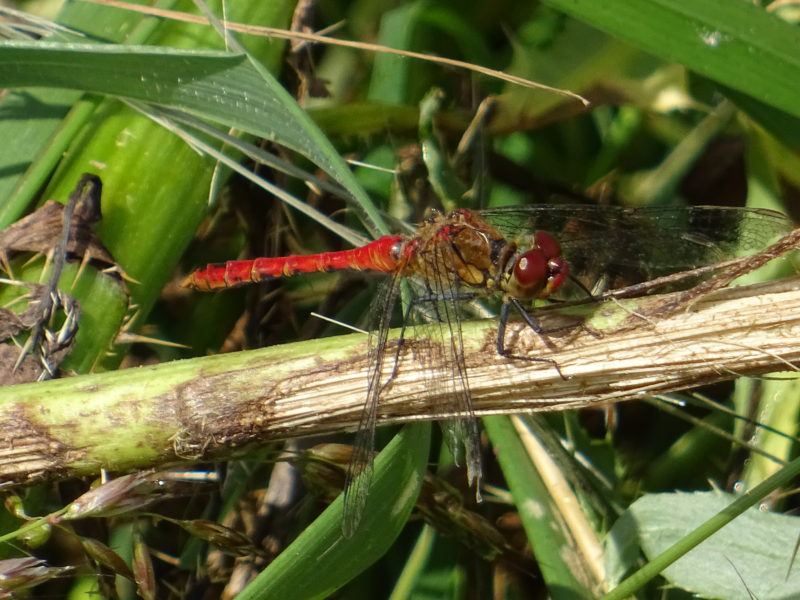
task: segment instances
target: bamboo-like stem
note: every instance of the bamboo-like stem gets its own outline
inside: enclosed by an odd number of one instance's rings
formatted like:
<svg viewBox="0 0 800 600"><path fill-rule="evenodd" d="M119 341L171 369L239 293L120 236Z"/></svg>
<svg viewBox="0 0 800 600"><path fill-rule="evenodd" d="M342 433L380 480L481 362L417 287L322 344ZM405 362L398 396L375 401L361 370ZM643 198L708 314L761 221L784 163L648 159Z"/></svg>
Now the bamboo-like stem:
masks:
<svg viewBox="0 0 800 600"><path fill-rule="evenodd" d="M365 402L368 361L366 335L346 336L92 375L0 388L0 488L98 472L102 468L114 471L147 468L185 460L230 458L268 441L356 429ZM800 278L721 290L667 315L657 314L675 295L603 303L580 308L586 327L567 328L542 338L521 324L511 325L506 342L512 354L551 359L558 363L564 378L550 364L499 357L495 351L496 320L463 324L466 364L475 413L479 415L565 409L670 392L741 376L791 369L800 358ZM421 337L406 340L400 353L397 377L382 393L379 424L437 417L447 386L430 385L432 381L452 376L447 366L424 364L434 341ZM546 329L576 321L564 309L545 310L537 315Z"/></svg>

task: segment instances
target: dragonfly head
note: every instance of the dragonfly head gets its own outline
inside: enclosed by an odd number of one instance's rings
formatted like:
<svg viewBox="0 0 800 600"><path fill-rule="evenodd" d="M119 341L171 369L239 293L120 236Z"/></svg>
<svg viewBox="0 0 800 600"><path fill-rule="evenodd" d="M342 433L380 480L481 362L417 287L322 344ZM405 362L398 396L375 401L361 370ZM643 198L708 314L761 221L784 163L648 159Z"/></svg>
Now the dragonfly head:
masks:
<svg viewBox="0 0 800 600"><path fill-rule="evenodd" d="M537 231L534 237L534 246L530 249L517 256L509 273L506 285L506 290L512 297L522 300L545 298L561 287L569 275L569 267L561 256L561 249L559 244L553 236L545 232Z"/></svg>

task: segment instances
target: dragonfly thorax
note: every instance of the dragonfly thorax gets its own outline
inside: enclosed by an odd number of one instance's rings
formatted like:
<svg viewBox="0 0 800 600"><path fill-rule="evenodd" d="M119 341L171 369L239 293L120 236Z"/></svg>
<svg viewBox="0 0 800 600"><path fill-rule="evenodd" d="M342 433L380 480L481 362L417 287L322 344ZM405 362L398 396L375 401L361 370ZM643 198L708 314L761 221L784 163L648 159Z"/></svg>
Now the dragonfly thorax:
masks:
<svg viewBox="0 0 800 600"><path fill-rule="evenodd" d="M499 232L473 212L464 210L457 210L447 215L436 213L421 225L416 236L408 240L402 252L404 256L403 271L407 274L419 276L426 281L433 282L437 292L462 288L480 289L485 293L491 293L497 290L498 281L502 276L502 271L499 267L503 261L499 259L509 244Z"/></svg>

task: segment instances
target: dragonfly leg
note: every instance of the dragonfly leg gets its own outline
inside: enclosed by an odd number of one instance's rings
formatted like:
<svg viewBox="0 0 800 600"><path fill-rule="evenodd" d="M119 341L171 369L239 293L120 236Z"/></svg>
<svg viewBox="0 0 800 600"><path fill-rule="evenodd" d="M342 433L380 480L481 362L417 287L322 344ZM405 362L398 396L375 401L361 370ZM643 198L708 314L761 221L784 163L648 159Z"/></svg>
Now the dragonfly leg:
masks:
<svg viewBox="0 0 800 600"><path fill-rule="evenodd" d="M569 280L573 282L586 296L586 301L594 300L598 300L599 296L594 295L591 290L587 287L576 277L571 274L568 275Z"/></svg>
<svg viewBox="0 0 800 600"><path fill-rule="evenodd" d="M458 374L463 375L462 385L456 383L452 391L456 399L452 406L457 416L448 419L450 425L440 424L446 443L450 448L457 465L464 459L470 485L474 485L476 502L481 502L480 485L482 474L480 440L478 424L472 409L469 391L466 381L466 370L459 335L455 330L459 326L458 317L455 312L449 316L455 321L452 334L454 341L451 349L454 368L455 379L459 379ZM413 325L412 312L416 310L425 310L424 305L430 305L429 318L444 325L448 319L448 308L444 304L454 305L458 302L464 302L480 297L480 294L459 292L448 290L444 293L430 292L426 295L421 295L414 298L407 308L400 335L401 344L408 324ZM462 445L464 453L463 458L460 449Z"/></svg>
<svg viewBox="0 0 800 600"><path fill-rule="evenodd" d="M390 375L381 387L381 394L398 375L399 365L399 358L405 338L406 329L411 321L411 315L414 309L419 305L427 303L432 303L443 300L433 295L428 296L421 296L413 298L406 309L402 322L400 333L397 343L397 348L395 352L392 371ZM479 296L476 294L459 294L444 299L448 301L464 301L471 300Z"/></svg>
<svg viewBox="0 0 800 600"><path fill-rule="evenodd" d="M405 334L411 313L418 299L414 299L407 308L402 320L402 324L400 330L400 334L397 341L396 351L394 352L393 365L392 370L389 376L381 386L379 394L380 396L385 390L398 375L400 354L402 349L405 338Z"/></svg>
<svg viewBox="0 0 800 600"><path fill-rule="evenodd" d="M557 361L548 358L524 356L511 354L505 347L505 339L506 327L509 315L510 306L513 305L521 315L528 326L538 335L543 336L550 332L543 329L539 323L525 310L518 300L511 298L502 304L500 316L497 341L497 353L505 358L523 360L534 362L548 363L553 367L561 378L566 381L568 377L564 375Z"/></svg>

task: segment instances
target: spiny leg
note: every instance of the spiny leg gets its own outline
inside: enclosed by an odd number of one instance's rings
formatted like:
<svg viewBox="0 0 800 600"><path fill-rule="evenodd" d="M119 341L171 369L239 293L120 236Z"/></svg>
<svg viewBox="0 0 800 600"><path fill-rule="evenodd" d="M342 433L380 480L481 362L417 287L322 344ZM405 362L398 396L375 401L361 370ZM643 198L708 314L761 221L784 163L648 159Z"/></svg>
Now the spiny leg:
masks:
<svg viewBox="0 0 800 600"><path fill-rule="evenodd" d="M527 325L537 334L542 337L550 333L574 327L574 325L548 330L543 329L529 313L524 308L518 300L514 298L510 298L503 303L501 309L496 348L499 355L510 359L524 360L531 362L547 363L551 365L562 379L566 381L568 377L564 375L557 361L547 358L516 355L509 353L505 346L505 336L510 307L512 305L516 308Z"/></svg>

